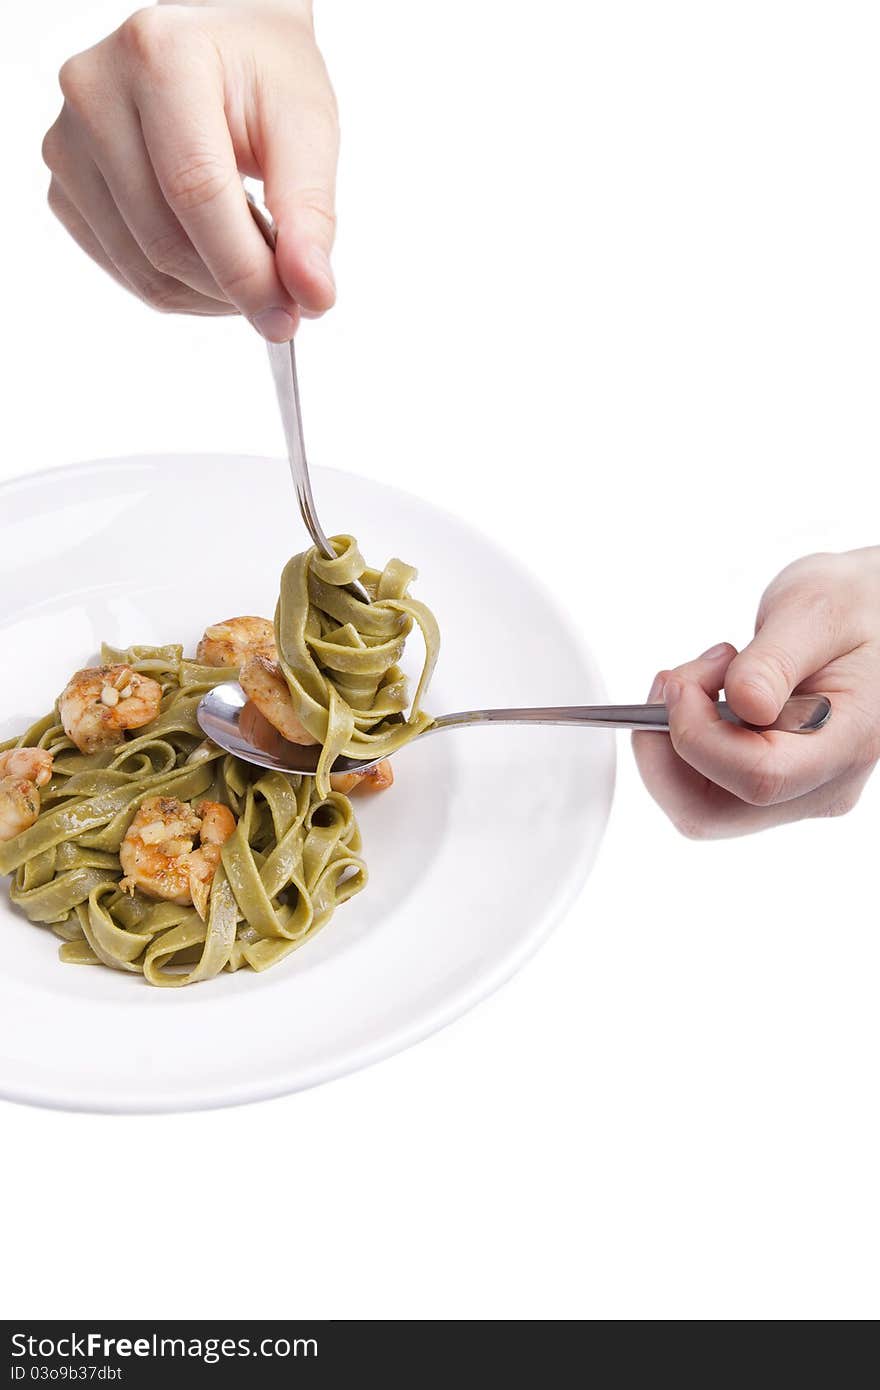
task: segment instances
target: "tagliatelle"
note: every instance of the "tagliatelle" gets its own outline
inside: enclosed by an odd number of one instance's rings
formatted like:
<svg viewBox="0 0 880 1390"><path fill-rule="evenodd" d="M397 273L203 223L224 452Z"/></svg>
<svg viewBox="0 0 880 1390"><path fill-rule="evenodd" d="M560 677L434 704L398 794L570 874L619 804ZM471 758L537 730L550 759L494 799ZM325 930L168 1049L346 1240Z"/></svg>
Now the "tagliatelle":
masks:
<svg viewBox="0 0 880 1390"><path fill-rule="evenodd" d="M60 958L71 963L96 964L143 975L153 986L187 985L245 965L260 971L277 963L328 922L336 907L365 887L367 872L360 855L361 839L350 801L338 792L319 793L315 780L253 770L204 740L194 714L203 691L237 673L186 661L179 646L102 649L102 664L122 663L159 681L164 692L158 717L132 738L109 752L83 756L66 736L54 710L20 737L1 747L43 747L55 756L51 782L42 791L42 811L34 824L0 846L0 873L14 874L10 897L32 922L46 925L61 939ZM187 802L204 798L230 806L238 827L221 851L221 865L214 878L205 922L193 908L120 891L119 846L141 801L159 794Z"/></svg>
<svg viewBox="0 0 880 1390"><path fill-rule="evenodd" d="M292 558L283 571L275 620L277 655L299 721L322 749L317 778L319 795L328 793L330 768L339 755L367 759L384 758L421 733L433 720L420 709L439 653L440 635L436 620L426 605L410 597L408 591L417 571L398 560L391 560L381 572L367 567L353 537L342 535L331 539L337 558L327 560L314 548ZM414 623L420 628L425 646L425 658L408 720L400 718L408 703L406 681L398 663ZM344 587L354 580L360 580L373 600L367 606Z"/></svg>
<svg viewBox="0 0 880 1390"><path fill-rule="evenodd" d="M353 538L341 535L331 541L337 557L325 560L314 548L293 558L283 571L275 620L278 666L299 727L323 748L317 775L314 779L255 769L204 739L196 718L197 702L213 685L237 678L238 667L219 668L184 659L182 646L102 648L101 666L76 673L67 689L70 707L87 715L98 752L81 753L56 709L1 749L42 749L52 756L51 778L14 837L0 840L0 874L12 874L11 899L32 922L48 926L62 941L61 960L140 974L153 986L183 986L247 966L260 971L274 965L314 935L367 881L360 834L348 796L331 789L330 770L338 755L382 760L432 723L420 707L439 652L439 628L429 608L408 595L416 570L394 559L381 572L367 568ZM171 862L177 872L206 850L195 851L183 828L203 826L203 802L227 817L229 838L220 840L201 894L192 889L182 897L167 889ZM210 628L199 651L236 650L232 637L256 631L264 649L269 624L248 617ZM425 658L408 719L406 681L399 664L406 639L416 625L424 638ZM156 880L124 876L119 852L132 850L132 837L143 836L132 862L143 869L152 852L160 862ZM142 728L126 716L134 674L151 678L137 688L153 692ZM361 603L344 587L359 578L372 601ZM106 729L114 727L115 747L101 747Z"/></svg>

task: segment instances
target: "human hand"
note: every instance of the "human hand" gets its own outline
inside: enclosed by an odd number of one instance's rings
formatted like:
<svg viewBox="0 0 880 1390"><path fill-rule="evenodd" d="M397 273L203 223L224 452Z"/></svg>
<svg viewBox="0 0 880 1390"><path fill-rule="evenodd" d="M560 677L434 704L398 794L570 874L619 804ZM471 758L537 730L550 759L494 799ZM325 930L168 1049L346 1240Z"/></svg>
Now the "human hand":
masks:
<svg viewBox="0 0 880 1390"><path fill-rule="evenodd" d="M812 555L787 567L770 585L760 603L754 639L739 655L731 644L721 644L689 663L658 674L648 700L667 703L671 734L638 733L633 736L634 755L648 791L682 832L692 838L716 838L744 834L807 817L835 816L852 810L880 754L880 546L846 553ZM735 714L750 724L766 725L774 721L792 692L829 694L833 708L828 725L814 735L751 732L721 720L713 706L722 686Z"/></svg>
<svg viewBox="0 0 880 1390"><path fill-rule="evenodd" d="M318 316L334 304L335 288L329 258L335 227L334 192L338 139L335 99L312 31L311 0L230 0L208 5L193 1L138 11L104 41L65 62L59 77L65 105L44 139L43 156L52 174L49 205L79 245L121 284L160 311L207 315L242 313L268 340L285 341L293 335L300 313ZM260 177L279 233L274 257L248 211L240 174Z"/></svg>

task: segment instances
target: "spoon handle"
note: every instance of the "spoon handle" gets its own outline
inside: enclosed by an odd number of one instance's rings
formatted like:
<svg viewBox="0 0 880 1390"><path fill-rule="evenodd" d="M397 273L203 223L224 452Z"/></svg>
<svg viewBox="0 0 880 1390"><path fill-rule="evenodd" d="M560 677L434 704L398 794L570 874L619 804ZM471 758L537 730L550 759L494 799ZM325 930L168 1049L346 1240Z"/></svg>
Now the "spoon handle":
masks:
<svg viewBox="0 0 880 1390"><path fill-rule="evenodd" d="M438 717L426 732L483 724L524 724L569 725L669 732L667 709L663 704L624 705L520 708L479 710L456 713ZM776 731L795 733L811 733L822 727L831 716L831 702L824 696L809 695L791 697L783 707L777 720L765 728ZM725 701L719 701L716 706L719 716L727 722L741 727L754 728L739 719Z"/></svg>

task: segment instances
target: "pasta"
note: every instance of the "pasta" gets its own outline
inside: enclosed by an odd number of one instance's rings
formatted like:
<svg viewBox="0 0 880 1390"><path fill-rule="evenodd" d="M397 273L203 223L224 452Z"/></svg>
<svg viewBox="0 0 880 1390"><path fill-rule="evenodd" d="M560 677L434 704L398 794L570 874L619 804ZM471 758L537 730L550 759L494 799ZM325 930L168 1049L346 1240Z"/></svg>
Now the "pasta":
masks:
<svg viewBox="0 0 880 1390"><path fill-rule="evenodd" d="M101 654L104 667L119 663L159 681L163 692L160 713L138 735L107 753L81 755L52 712L17 739L0 747L40 747L54 754L53 778L43 793L41 814L32 826L0 845L0 873L14 873L10 897L32 922L46 925L62 939L61 960L72 963L101 963L118 970L141 973L150 985L181 986L246 966L261 970L276 964L328 922L336 907L364 888L368 872L360 856L361 838L349 798L335 791L321 797L314 780L252 769L203 739L194 714L201 695L218 681L235 677L235 670L205 667L184 659L180 646L136 647L119 652L105 646ZM190 802L202 797L229 806L238 821L213 880L205 921L193 907L122 891L119 849L137 805L152 795Z"/></svg>
<svg viewBox="0 0 880 1390"><path fill-rule="evenodd" d="M407 593L415 571L394 559L381 572L367 569L352 537L336 537L334 561L311 550L293 558L284 569L275 619L276 665L270 656L272 634L263 619L235 619L207 630L198 653L228 653L244 662L259 659L279 672L303 738L323 745L317 778L300 777L254 768L204 739L196 719L197 704L207 689L237 677L240 669L185 659L181 645L102 648L101 666L76 673L53 710L18 738L0 745L0 874L12 874L11 899L33 923L46 926L61 940L60 959L139 974L152 986L185 986L246 966L259 971L273 966L313 936L367 881L359 830L349 796L331 786L330 768L338 755L382 759L431 723L420 707L439 648L439 630L431 612ZM423 633L426 655L410 718L399 659L414 624ZM365 606L343 587L359 577L374 600ZM390 771L374 785L389 785Z"/></svg>
<svg viewBox="0 0 880 1390"><path fill-rule="evenodd" d="M340 535L331 540L337 558L325 559L313 548L292 558L283 571L274 623L279 664L289 689L296 716L313 740L323 746L317 777L319 793L329 791L329 772L336 757L384 758L418 735L433 721L420 707L438 657L440 637L437 621L426 605L410 597L407 590L417 571L398 560L391 560L381 572L367 568L354 538ZM399 663L407 637L416 623L425 643L425 657L409 720L400 719L408 703L406 682ZM359 578L372 598L367 606L343 587Z"/></svg>

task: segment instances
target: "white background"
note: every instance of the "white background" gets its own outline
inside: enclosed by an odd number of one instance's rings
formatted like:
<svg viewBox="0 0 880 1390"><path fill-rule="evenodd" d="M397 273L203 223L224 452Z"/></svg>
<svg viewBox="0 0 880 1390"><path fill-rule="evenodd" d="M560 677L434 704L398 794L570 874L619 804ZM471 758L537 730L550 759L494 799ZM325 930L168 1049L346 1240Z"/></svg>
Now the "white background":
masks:
<svg viewBox="0 0 880 1390"><path fill-rule="evenodd" d="M318 28L343 113L337 308L326 323L304 326L300 354L311 457L401 484L474 519L550 578L599 656L612 698L643 698L654 672L723 639L747 641L760 590L786 561L811 550L878 542L879 16L870 3L525 3L317 0ZM383 1065L311 1093L239 1110L170 1118L118 1119L0 1108L4 1224L0 1306L6 1316L256 1316L572 1318L860 1318L878 1314L878 982L876 781L853 816L714 845L684 842L642 792L622 737L617 799L599 864L575 909L523 974L456 1026ZM42 0L7 15L0 61L0 117L4 131L2 477L101 455L176 450L278 453L280 440L263 352L245 324L155 317L88 264L46 212L39 139L56 112L58 64L124 19L125 4Z"/></svg>

